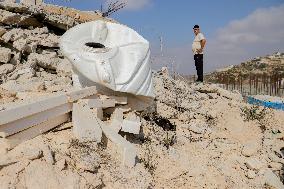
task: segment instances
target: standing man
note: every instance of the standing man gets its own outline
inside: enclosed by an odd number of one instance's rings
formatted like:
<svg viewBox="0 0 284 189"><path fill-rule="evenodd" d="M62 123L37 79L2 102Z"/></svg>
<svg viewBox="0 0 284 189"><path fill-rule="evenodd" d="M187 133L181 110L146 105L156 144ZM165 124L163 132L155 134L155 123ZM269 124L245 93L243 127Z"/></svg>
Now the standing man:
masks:
<svg viewBox="0 0 284 189"><path fill-rule="evenodd" d="M195 64L197 72L198 78L196 81L197 82L203 82L203 52L206 42L206 40L204 36L200 31L200 29L198 25L195 25L193 28L195 36L195 38L192 45L192 49L194 56Z"/></svg>

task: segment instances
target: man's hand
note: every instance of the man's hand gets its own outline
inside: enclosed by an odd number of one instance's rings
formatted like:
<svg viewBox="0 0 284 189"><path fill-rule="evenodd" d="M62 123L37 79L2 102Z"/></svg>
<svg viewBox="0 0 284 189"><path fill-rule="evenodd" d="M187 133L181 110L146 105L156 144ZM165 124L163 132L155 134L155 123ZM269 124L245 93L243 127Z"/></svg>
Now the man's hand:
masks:
<svg viewBox="0 0 284 189"><path fill-rule="evenodd" d="M197 53L199 54L203 52L203 49L197 49Z"/></svg>

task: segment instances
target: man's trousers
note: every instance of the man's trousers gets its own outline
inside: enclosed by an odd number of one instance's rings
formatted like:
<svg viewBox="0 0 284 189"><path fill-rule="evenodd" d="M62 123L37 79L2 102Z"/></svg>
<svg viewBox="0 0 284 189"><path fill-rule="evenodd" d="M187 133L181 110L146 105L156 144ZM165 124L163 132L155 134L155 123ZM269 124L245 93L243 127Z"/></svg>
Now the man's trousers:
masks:
<svg viewBox="0 0 284 189"><path fill-rule="evenodd" d="M203 54L195 54L194 56L196 71L197 69L197 74L198 78L197 81L199 81L203 82Z"/></svg>

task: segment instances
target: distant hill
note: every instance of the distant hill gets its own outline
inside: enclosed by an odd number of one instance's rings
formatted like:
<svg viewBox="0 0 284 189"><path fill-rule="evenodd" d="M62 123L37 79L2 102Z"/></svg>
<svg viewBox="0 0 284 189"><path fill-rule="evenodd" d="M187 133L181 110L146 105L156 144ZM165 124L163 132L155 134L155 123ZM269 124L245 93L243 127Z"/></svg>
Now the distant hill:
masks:
<svg viewBox="0 0 284 189"><path fill-rule="evenodd" d="M222 69L219 69L211 73L206 76L207 81L214 82L225 76L228 77L237 79L239 77L245 78L249 76L250 75L264 75L271 76L273 75L284 76L284 53L283 53L278 52L271 55L269 55L262 57L257 57L251 60L242 63L238 65L234 65L226 67Z"/></svg>

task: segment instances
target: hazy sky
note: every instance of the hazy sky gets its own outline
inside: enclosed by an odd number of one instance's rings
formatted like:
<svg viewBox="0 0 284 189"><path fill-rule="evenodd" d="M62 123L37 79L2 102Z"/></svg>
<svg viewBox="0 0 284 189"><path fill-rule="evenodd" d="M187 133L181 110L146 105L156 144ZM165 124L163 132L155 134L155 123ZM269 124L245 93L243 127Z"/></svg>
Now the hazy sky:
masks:
<svg viewBox="0 0 284 189"><path fill-rule="evenodd" d="M233 64L237 64L252 57L270 54L276 51L284 52L284 0L201 0L197 1L189 0L123 0L127 2L127 7L111 16L121 23L125 24L139 32L143 36L150 41L152 47L153 67L157 68L163 65L170 65L174 61L175 69L181 73L194 73L195 71L191 49L191 44L194 36L192 30L193 25L199 24L203 33L207 39L207 44L205 56L205 71L211 71L218 68ZM94 10L99 9L107 0L74 0L67 2L56 0L50 2L83 10ZM163 37L164 44L163 53L159 52L159 36Z"/></svg>

